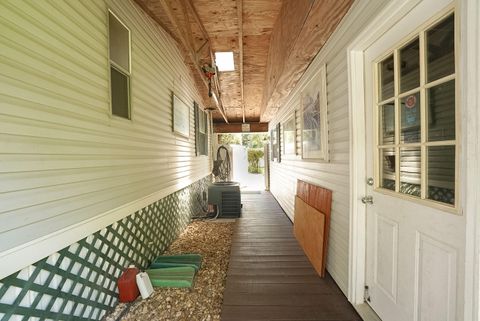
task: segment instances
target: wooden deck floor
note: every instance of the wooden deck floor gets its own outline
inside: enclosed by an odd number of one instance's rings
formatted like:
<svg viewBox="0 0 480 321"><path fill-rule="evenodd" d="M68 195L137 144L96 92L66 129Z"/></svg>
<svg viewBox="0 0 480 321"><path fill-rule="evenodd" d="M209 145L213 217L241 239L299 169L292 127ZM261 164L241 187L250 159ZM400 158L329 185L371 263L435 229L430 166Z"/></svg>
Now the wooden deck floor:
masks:
<svg viewBox="0 0 480 321"><path fill-rule="evenodd" d="M329 275L323 279L318 276L295 239L291 223L276 201L270 193L260 194L242 194L243 211L242 216L238 221L233 241L222 311L221 321L259 321L267 320L298 321L329 320L356 321L361 319Z"/></svg>

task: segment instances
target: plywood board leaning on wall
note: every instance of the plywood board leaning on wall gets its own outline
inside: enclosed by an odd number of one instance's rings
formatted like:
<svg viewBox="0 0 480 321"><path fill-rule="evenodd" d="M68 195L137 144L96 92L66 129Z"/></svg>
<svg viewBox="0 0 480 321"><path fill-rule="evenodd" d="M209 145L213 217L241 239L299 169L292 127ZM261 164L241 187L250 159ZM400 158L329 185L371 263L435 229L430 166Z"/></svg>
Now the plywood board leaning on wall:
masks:
<svg viewBox="0 0 480 321"><path fill-rule="evenodd" d="M295 215L294 232L297 239L318 274L323 277L325 275L323 254L325 250L323 242L325 230L325 215L306 203L296 195L295 206Z"/></svg>
<svg viewBox="0 0 480 321"><path fill-rule="evenodd" d="M298 180L297 185L297 195L295 199L295 206L294 229L295 235L297 239L317 271L321 277L325 276L328 242L332 197L332 191L315 185Z"/></svg>

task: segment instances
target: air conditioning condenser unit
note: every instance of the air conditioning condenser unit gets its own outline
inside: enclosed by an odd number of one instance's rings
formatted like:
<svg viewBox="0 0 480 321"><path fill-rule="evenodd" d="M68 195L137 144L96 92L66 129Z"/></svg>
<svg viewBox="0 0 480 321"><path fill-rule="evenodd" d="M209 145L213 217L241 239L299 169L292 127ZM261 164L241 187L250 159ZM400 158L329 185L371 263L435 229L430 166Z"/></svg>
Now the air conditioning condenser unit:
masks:
<svg viewBox="0 0 480 321"><path fill-rule="evenodd" d="M217 214L217 218L239 218L241 214L241 207L242 209L240 189L239 183L235 182L216 182L209 184L208 189L208 204L216 206Z"/></svg>

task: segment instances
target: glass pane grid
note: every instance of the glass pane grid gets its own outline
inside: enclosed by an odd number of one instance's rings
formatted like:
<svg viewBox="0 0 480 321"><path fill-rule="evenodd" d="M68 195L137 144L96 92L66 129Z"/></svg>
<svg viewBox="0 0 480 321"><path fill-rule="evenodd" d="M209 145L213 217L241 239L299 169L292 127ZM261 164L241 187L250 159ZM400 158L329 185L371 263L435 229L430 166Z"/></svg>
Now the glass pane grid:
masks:
<svg viewBox="0 0 480 321"><path fill-rule="evenodd" d="M378 187L423 200L440 202L441 204L455 206L456 144L455 107L456 103L455 80L453 14L444 19L432 27L419 33L416 37L398 49L378 64L379 85L377 103L378 134L377 139L378 157Z"/></svg>

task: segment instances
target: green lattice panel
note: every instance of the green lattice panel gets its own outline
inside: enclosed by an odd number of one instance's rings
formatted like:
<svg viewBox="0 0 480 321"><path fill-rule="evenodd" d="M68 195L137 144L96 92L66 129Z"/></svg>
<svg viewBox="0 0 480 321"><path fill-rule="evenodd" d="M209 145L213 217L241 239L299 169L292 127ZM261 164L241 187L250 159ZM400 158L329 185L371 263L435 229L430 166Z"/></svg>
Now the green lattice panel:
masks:
<svg viewBox="0 0 480 321"><path fill-rule="evenodd" d="M0 281L0 321L67 320L81 321L86 320L99 320L118 303L116 281L125 267L132 264L145 269L156 256L161 254L186 226L190 220L192 214L199 214L201 209L200 196L210 178L206 177L184 189L168 196L119 221Z"/></svg>

